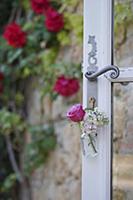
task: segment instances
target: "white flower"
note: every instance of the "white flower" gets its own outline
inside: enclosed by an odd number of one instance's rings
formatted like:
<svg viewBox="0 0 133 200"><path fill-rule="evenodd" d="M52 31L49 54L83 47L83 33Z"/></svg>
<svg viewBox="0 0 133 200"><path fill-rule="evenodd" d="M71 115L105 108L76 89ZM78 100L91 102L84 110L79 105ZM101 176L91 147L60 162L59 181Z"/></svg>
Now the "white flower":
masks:
<svg viewBox="0 0 133 200"><path fill-rule="evenodd" d="M109 121L105 114L99 111L97 107L95 108L93 109L95 110L87 109L86 110L86 115L85 113L84 119L81 123L81 128L83 132L87 134L91 134L93 131L93 133L95 132L96 134L98 127L100 127L106 125Z"/></svg>

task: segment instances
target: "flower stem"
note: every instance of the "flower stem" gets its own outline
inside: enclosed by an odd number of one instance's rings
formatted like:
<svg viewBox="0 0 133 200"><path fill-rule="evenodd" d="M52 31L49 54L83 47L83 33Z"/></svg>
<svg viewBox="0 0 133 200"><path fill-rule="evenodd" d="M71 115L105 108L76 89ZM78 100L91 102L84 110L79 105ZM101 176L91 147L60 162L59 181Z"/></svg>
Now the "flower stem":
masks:
<svg viewBox="0 0 133 200"><path fill-rule="evenodd" d="M90 134L88 134L89 140L90 138L90 143L95 154L96 153L97 155L97 151L93 142L93 140Z"/></svg>

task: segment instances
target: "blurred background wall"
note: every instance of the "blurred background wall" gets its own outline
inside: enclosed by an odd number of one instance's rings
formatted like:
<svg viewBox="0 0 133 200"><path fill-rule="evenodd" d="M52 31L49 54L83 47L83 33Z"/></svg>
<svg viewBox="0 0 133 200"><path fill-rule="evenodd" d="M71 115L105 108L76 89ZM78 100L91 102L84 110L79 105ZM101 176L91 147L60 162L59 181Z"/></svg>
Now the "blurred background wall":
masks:
<svg viewBox="0 0 133 200"><path fill-rule="evenodd" d="M9 171L4 170L4 158L2 158L3 165L0 166L2 173L1 177L0 198L2 200L11 199L16 200L20 199L25 200L61 200L80 199L81 191L81 161L80 138L80 131L76 124L71 124L66 118L66 113L71 104L82 102L82 80L80 83L81 74L82 52L82 2L78 1L65 1L62 4L57 1L51 1L51 7L57 10L64 15L64 29L56 31L59 27L52 25L56 30L44 30L43 15L41 19L39 11L43 6L34 8L33 1L25 0L23 3L16 0L13 1L5 1L1 2L0 7L2 20L0 21L1 29L1 39L3 43L2 52L4 48L5 59L1 57L1 71L4 75L5 79L9 79L9 75L11 78L10 69L14 75L15 79L13 85L8 84L9 90L13 90L13 97L8 94L6 87L2 95L2 103L5 96L8 98L7 103L2 106L1 116L10 115L9 123L11 127L7 130L1 123L1 139L2 143L8 140L9 144L5 142L5 146L13 148L8 152L5 148L6 156L6 160L10 160L9 165ZM21 26L27 34L27 44L29 41L29 46L26 44L18 48L18 46L13 47L10 42L9 29L7 37L3 39L7 25L15 22ZM71 78L76 77L76 82L78 79L78 92L68 88L68 93L73 93L64 95L54 91L54 85L60 74ZM17 120L20 115L25 126L20 128L20 124L14 121L13 113L17 114ZM17 96L22 101L19 106L13 98ZM8 67L10 61L6 61L6 56L13 60ZM55 23L61 25L61 16ZM17 33L10 33L12 37L16 38ZM17 138L17 150L16 147L16 134L20 134ZM5 68L9 70L6 76ZM5 117L4 125L8 119ZM57 19L60 15L56 13ZM6 67L2 68L5 62ZM41 0L43 3L48 1ZM5 134L9 134L8 138ZM64 93L67 93L66 88ZM15 128L11 129L12 125ZM18 126L20 129L16 130ZM13 161L12 156L15 157ZM16 168L13 167L15 163ZM39 28L39 23L41 24Z"/></svg>

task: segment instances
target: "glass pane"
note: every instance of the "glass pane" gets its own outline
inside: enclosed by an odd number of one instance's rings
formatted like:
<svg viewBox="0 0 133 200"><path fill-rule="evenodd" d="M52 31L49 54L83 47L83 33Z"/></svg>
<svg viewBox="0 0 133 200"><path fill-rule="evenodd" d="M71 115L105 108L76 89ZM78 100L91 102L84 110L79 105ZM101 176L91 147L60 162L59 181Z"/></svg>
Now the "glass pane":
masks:
<svg viewBox="0 0 133 200"><path fill-rule="evenodd" d="M113 86L113 125L114 123L113 132L113 166L112 164L113 172L113 200L133 200L133 83L129 83L128 85L123 85L120 83L115 83Z"/></svg>
<svg viewBox="0 0 133 200"><path fill-rule="evenodd" d="M115 0L114 11L115 16L114 23L114 44L115 48L114 49L114 53L115 57L114 64L120 67L133 67L133 1L123 0Z"/></svg>

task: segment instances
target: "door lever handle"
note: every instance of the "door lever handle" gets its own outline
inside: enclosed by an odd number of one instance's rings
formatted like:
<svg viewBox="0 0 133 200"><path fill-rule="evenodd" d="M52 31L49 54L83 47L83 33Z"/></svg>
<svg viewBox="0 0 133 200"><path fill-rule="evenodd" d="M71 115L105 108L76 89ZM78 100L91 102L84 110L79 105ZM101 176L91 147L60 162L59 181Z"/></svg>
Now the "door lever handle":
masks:
<svg viewBox="0 0 133 200"><path fill-rule="evenodd" d="M86 71L85 77L90 81L94 81L98 78L97 77L109 71L113 71L110 73L110 78L115 79L119 76L120 72L119 68L117 66L111 65L109 66L107 66L98 71L91 70L87 72Z"/></svg>

